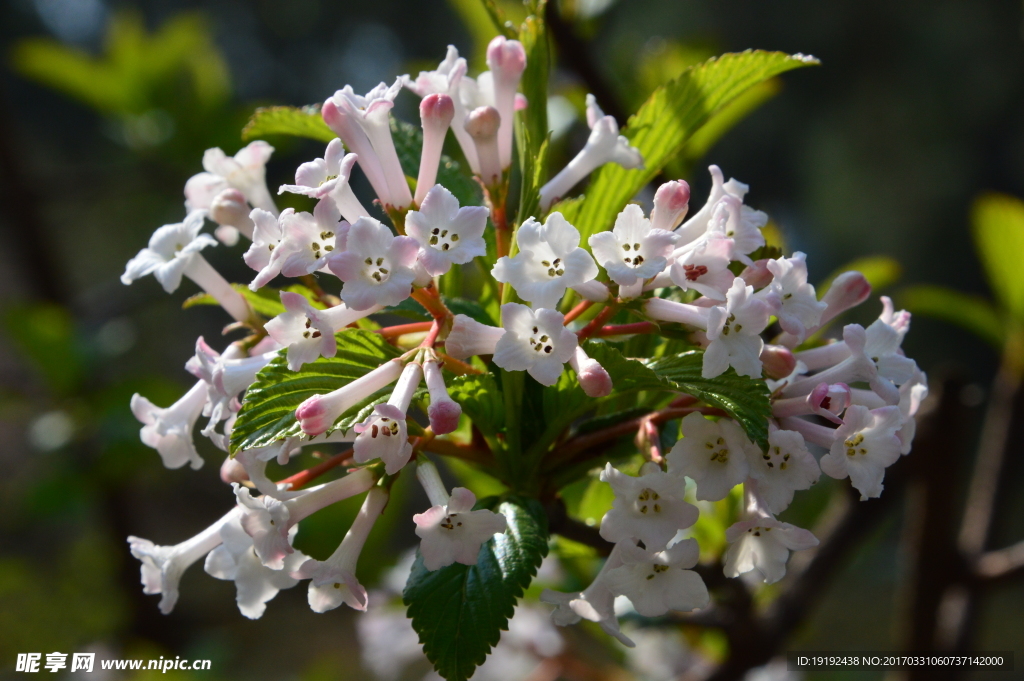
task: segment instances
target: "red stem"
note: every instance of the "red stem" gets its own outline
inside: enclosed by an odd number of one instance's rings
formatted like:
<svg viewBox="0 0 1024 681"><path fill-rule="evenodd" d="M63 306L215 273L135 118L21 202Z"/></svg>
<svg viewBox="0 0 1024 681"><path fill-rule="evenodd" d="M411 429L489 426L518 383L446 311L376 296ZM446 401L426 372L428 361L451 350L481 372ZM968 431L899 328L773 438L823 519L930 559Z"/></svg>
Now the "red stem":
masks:
<svg viewBox="0 0 1024 681"><path fill-rule="evenodd" d="M607 306L593 319L582 329L577 333L578 339L581 341L589 337L599 330L610 317L613 316L617 309L615 305Z"/></svg>
<svg viewBox="0 0 1024 681"><path fill-rule="evenodd" d="M576 319L592 305L594 301L587 300L583 300L565 315L564 324L567 325Z"/></svg>
<svg viewBox="0 0 1024 681"><path fill-rule="evenodd" d="M425 332L430 330L434 326L435 322L418 322L388 327L375 331L385 338L394 338L408 334Z"/></svg>
<svg viewBox="0 0 1024 681"><path fill-rule="evenodd" d="M321 475L334 468L347 462L351 462L353 450L349 449L334 456L308 469L302 471L280 481L276 484L290 484L292 489L297 489L309 483Z"/></svg>
<svg viewBox="0 0 1024 681"><path fill-rule="evenodd" d="M651 322L637 322L628 324L603 326L592 334L595 337L615 336L620 335L639 334L656 333L659 329L658 325Z"/></svg>
<svg viewBox="0 0 1024 681"><path fill-rule="evenodd" d="M431 286L417 289L412 292L411 297L422 305L432 316L436 321L443 321L452 314L444 304L435 288L432 284Z"/></svg>

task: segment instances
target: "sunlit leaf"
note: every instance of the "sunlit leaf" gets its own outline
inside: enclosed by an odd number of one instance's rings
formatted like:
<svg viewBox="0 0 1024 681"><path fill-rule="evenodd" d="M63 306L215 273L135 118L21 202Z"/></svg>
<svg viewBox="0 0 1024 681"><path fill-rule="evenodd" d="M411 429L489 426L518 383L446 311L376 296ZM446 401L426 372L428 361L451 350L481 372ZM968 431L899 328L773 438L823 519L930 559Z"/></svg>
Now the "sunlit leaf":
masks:
<svg viewBox="0 0 1024 681"><path fill-rule="evenodd" d="M933 317L959 326L977 335L997 348L1003 348L1006 333L1005 322L1000 313L989 300L982 297L935 285L918 285L902 289L898 294L897 303L915 315Z"/></svg>
<svg viewBox="0 0 1024 681"><path fill-rule="evenodd" d="M309 138L327 143L336 138L335 134L326 124L320 114L319 104L306 107L277 106L257 108L242 131L242 139L247 141L261 138L271 135L285 135Z"/></svg>
<svg viewBox="0 0 1024 681"><path fill-rule="evenodd" d="M995 295L1005 309L1019 321L1024 321L1024 268L1021 263L1024 252L1024 202L1011 196L992 193L978 197L972 209L972 227L977 250Z"/></svg>

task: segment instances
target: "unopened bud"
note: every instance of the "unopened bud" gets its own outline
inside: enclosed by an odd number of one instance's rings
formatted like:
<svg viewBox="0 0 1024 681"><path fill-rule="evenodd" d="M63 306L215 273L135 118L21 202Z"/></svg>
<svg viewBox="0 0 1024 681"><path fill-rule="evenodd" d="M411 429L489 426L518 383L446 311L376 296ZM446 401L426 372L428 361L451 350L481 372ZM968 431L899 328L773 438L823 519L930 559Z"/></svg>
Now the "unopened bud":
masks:
<svg viewBox="0 0 1024 681"><path fill-rule="evenodd" d="M842 273L836 278L821 300L828 306L822 314L821 323L823 325L843 312L864 302L870 294L871 286L863 274L856 271Z"/></svg>
<svg viewBox="0 0 1024 681"><path fill-rule="evenodd" d="M760 259L749 265L741 272L739 276L748 285L752 286L755 290L763 288L771 283L774 277L773 273L768 268L769 259Z"/></svg>
<svg viewBox="0 0 1024 681"><path fill-rule="evenodd" d="M519 41L507 39L500 35L492 39L488 46L486 53L486 60L488 67L497 79L508 80L514 80L517 84L526 66L526 56L524 47Z"/></svg>
<svg viewBox="0 0 1024 681"><path fill-rule="evenodd" d="M663 183L657 190L654 199L654 207L651 214L652 227L670 231L680 224L687 213L690 196L690 188L687 182L680 180Z"/></svg>
<svg viewBox="0 0 1024 681"><path fill-rule="evenodd" d="M447 128L451 123L454 117L455 110L452 98L446 94L441 94L437 93L428 95L421 100L420 109L420 114L425 129L428 124Z"/></svg>
<svg viewBox="0 0 1024 681"><path fill-rule="evenodd" d="M249 480L249 476L241 462L234 458L229 456L224 461L220 469L220 476L223 482L228 484L235 483L240 483Z"/></svg>
<svg viewBox="0 0 1024 681"><path fill-rule="evenodd" d="M796 361L791 350L783 346L767 344L763 347L760 357L762 363L766 374L771 378L776 380L784 378L792 374L796 367Z"/></svg>
<svg viewBox="0 0 1024 681"><path fill-rule="evenodd" d="M502 175L497 133L501 124L501 117L497 109L486 105L473 110L466 118L465 129L475 142L480 169L480 174L486 185L495 185Z"/></svg>

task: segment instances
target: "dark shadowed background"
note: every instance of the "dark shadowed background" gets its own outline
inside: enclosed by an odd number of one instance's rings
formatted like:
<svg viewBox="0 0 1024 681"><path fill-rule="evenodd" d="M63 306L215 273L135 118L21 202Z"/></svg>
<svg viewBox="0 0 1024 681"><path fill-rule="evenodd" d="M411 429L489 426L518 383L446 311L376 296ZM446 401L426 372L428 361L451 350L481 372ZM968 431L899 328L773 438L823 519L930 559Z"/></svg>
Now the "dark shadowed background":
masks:
<svg viewBox="0 0 1024 681"><path fill-rule="evenodd" d="M171 404L193 380L183 369L198 336L218 338L224 317L213 307L179 308L193 284L168 297L151 278L125 288L117 278L156 226L182 220L183 182L200 169L203 150L218 145L231 155L243 144L238 133L256 105L317 103L348 82L358 91L437 64L451 42L479 69L482 41L494 31L474 0L278 1L4 0L0 23L0 533L0 677L12 676L15 653L92 650L111 656L211 658L214 669L187 678L373 679L360 655L356 613L344 608L319 616L308 611L304 586L280 593L261 620L252 623L236 612L233 584L214 580L194 566L183 579L181 600L171 616L159 615L155 597L144 596L124 538L131 533L171 545L199 531L232 503L216 472L223 455L204 440L198 443L207 463L201 471L163 469L155 452L141 445L128 398L139 391L160 405ZM792 249L807 252L812 282L865 257L880 291L897 299L910 284L935 283L991 298L969 231L972 201L987 190L1024 198L1024 13L1020 0L906 1L577 0L561 3L566 36L552 76L556 155L563 163L585 140L581 102L589 90L623 123L657 85L711 54L755 48L814 54L823 65L784 76L765 102L701 157L681 159L673 171L691 182L698 207L707 193L709 162L752 186L746 202L769 213ZM918 568L913 484L850 550L789 647L828 650L898 649L908 642ZM948 505L960 505L999 353L967 331L919 315L904 345L937 386L946 380L959 422L948 458L916 447L917 469L949 468ZM975 649L1024 651L1024 584L1019 578L985 589L970 623ZM400 486L360 565L364 584L376 583L414 541L410 515L424 504L408 478ZM1012 433L990 544L1006 546L1024 536L1024 423ZM566 644L609 662L602 678L672 678L671 664L646 666L589 636L563 629ZM335 546L355 508L350 504L304 523L298 546L322 558ZM267 172L271 188L290 180L296 165L323 152L319 143L280 138ZM237 247L212 249L209 259L233 282L251 278ZM397 116L416 122L415 96L400 94ZM689 637L687 645L713 656L722 641ZM807 674L812 679L882 678L881 673ZM876 298L850 320L865 322L878 314ZM415 661L402 678L422 679L429 668ZM672 658L652 643L649 658ZM760 678L788 678L777 667Z"/></svg>

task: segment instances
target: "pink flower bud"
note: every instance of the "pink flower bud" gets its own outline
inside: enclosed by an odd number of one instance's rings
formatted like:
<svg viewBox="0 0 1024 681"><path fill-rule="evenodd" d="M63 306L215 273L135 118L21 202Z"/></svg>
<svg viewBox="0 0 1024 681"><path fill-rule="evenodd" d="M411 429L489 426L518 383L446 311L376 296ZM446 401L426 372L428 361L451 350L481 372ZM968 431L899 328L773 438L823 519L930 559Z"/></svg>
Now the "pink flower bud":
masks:
<svg viewBox="0 0 1024 681"><path fill-rule="evenodd" d="M864 302L871 293L871 285L861 272L851 271L842 274L836 277L829 289L822 297L821 301L826 303L827 307L822 315L821 324L823 325L843 312Z"/></svg>
<svg viewBox="0 0 1024 681"><path fill-rule="evenodd" d="M429 124L434 125L438 125L443 128L447 128L451 123L454 117L455 112L454 103L451 97L445 94L432 94L423 98L420 105L420 114L425 128Z"/></svg>
<svg viewBox="0 0 1024 681"><path fill-rule="evenodd" d="M473 110L467 117L464 125L465 129L473 139L476 147L480 168L481 177L487 185L495 185L502 175L498 143L498 131L501 124L501 117L495 107L485 106Z"/></svg>
<svg viewBox="0 0 1024 681"><path fill-rule="evenodd" d="M436 361L426 361L423 366L424 377L426 381L431 401L428 411L430 425L434 433L438 435L450 433L457 429L462 410L460 405L450 398L444 382L440 367Z"/></svg>
<svg viewBox="0 0 1024 681"><path fill-rule="evenodd" d="M254 224L249 215L251 210L244 194L236 189L227 189L217 195L211 203L209 217L219 225L234 227L248 238L252 238Z"/></svg>
<svg viewBox="0 0 1024 681"><path fill-rule="evenodd" d="M769 259L760 259L745 268L739 275L747 284L753 286L755 290L763 288L771 283L774 275L768 268Z"/></svg>
<svg viewBox="0 0 1024 681"><path fill-rule="evenodd" d="M681 223L688 210L688 204L690 197L690 189L688 183L682 180L666 182L660 186L656 192L654 200L654 207L651 214L652 228L661 229L672 231Z"/></svg>
<svg viewBox="0 0 1024 681"><path fill-rule="evenodd" d="M583 349L578 345L569 361L570 365L576 373L580 385L586 395L596 398L606 396L610 394L613 386L611 377L600 363L587 355Z"/></svg>
<svg viewBox="0 0 1024 681"><path fill-rule="evenodd" d="M766 373L769 377L778 380L786 377L792 374L796 366L796 361L792 352L789 348L782 346L766 344L761 351L760 357Z"/></svg>
<svg viewBox="0 0 1024 681"><path fill-rule="evenodd" d="M496 79L514 80L517 84L526 66L526 56L524 47L519 41L507 39L499 34L489 43L486 53L486 62Z"/></svg>
<svg viewBox="0 0 1024 681"><path fill-rule="evenodd" d="M241 462L234 458L229 456L224 461L220 469L220 476L223 482L230 484L234 482L240 483L249 480L249 476Z"/></svg>
<svg viewBox="0 0 1024 681"><path fill-rule="evenodd" d="M300 421L300 426L304 433L315 436L325 432L333 423L332 413L328 406L328 401L324 395L314 395L300 404L295 413L296 419Z"/></svg>

